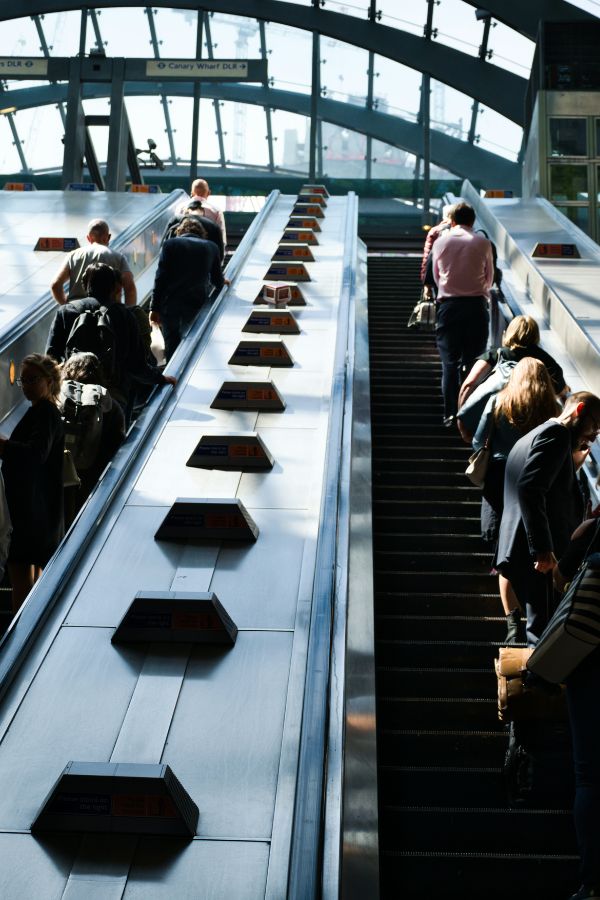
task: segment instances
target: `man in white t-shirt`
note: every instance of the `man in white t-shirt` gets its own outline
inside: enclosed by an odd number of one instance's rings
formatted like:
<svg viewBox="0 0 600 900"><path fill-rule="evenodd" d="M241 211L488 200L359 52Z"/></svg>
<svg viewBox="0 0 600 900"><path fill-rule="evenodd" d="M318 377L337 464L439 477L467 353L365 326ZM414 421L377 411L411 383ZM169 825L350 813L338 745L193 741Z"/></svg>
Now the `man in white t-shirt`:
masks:
<svg viewBox="0 0 600 900"><path fill-rule="evenodd" d="M88 245L77 249L70 253L51 285L51 291L55 300L61 305L70 301L86 297L85 275L90 264L103 263L120 272L126 306L136 306L137 294L132 272L124 255L109 248L111 235L108 223L100 219L94 219L88 224L87 235ZM68 297L64 291L64 284L67 280L69 282Z"/></svg>

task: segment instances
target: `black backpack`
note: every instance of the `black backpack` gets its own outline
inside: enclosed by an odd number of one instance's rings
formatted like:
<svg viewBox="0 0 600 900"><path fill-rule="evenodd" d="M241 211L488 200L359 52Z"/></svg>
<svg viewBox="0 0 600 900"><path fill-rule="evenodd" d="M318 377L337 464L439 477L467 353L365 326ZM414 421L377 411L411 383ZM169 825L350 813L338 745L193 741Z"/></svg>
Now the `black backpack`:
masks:
<svg viewBox="0 0 600 900"><path fill-rule="evenodd" d="M118 380L116 348L116 337L106 307L101 305L100 309L92 311L88 310L79 314L74 322L66 342L65 353L65 359L69 359L73 354L81 352L93 353L98 359L109 383Z"/></svg>
<svg viewBox="0 0 600 900"><path fill-rule="evenodd" d="M103 415L112 408L112 400L106 389L99 385L90 385L71 380L62 383L59 401L65 432L65 448L70 451L76 470L80 472L87 470L93 465L97 457L103 429Z"/></svg>

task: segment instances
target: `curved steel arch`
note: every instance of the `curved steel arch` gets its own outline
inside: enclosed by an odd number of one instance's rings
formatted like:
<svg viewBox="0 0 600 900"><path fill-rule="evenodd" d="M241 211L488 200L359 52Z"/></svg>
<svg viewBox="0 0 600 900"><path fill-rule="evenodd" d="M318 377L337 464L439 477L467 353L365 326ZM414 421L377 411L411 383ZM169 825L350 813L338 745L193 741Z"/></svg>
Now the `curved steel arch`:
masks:
<svg viewBox="0 0 600 900"><path fill-rule="evenodd" d="M522 126L524 122L524 106L527 81L521 77L482 60L468 55L438 42L421 38L398 29L344 14L281 0L202 0L201 6L203 10L274 22L296 28L312 31L359 47L425 73L473 98ZM135 7L148 5L140 0L103 0L100 4L70 0L5 0L0 6L0 21L34 15L84 9ZM198 9L199 0L155 0L154 7L186 9Z"/></svg>
<svg viewBox="0 0 600 900"><path fill-rule="evenodd" d="M517 164L466 142L432 130L431 135L431 158L437 165L465 178L509 188L518 188L520 184L520 168ZM415 155L423 155L423 135L421 126L388 114L321 97L318 104L318 116L325 121L368 135L375 139L401 148ZM208 99L220 99L278 109L310 117L311 105L310 95L240 84L204 84L202 95ZM3 96L3 101L22 109L60 103L66 100L68 86L63 83L7 91ZM171 96L192 97L193 87L189 84L163 85L145 82L126 83L126 96L153 96L164 88ZM83 99L104 98L110 96L110 85L101 83L87 84L83 88Z"/></svg>

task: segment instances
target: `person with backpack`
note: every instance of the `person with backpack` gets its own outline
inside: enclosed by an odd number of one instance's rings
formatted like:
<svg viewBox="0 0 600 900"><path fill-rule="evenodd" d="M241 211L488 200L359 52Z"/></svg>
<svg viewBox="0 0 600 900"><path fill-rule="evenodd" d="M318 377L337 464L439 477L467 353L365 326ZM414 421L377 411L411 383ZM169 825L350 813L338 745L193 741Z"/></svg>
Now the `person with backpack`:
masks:
<svg viewBox="0 0 600 900"><path fill-rule="evenodd" d="M106 388L104 375L97 357L91 353L82 352L73 354L62 366L62 379L59 401L65 432L65 446L70 452L80 483L69 506L69 519L66 523L67 527L96 485L100 476L125 439L125 418L121 406L113 401Z"/></svg>
<svg viewBox="0 0 600 900"><path fill-rule="evenodd" d="M176 378L164 375L159 369L148 362L147 354L142 342L138 325L131 311L120 302L121 284L119 273L106 264L99 263L89 266L87 276L88 297L68 303L57 310L47 343L46 352L58 362L67 361L73 353L90 352L98 358L106 377L107 387L112 397L127 411L129 398L134 382L156 385L165 384L176 385Z"/></svg>
<svg viewBox="0 0 600 900"><path fill-rule="evenodd" d="M204 227L207 239L213 242L216 246L218 250L221 263L223 263L225 250L222 231L215 221L205 216L202 203L198 198L190 201L181 214L175 216L169 221L163 238L163 242L176 236L177 229L185 219L192 217Z"/></svg>
<svg viewBox="0 0 600 900"><path fill-rule="evenodd" d="M530 316L520 315L513 318L504 332L501 347L487 351L477 359L462 385L459 394L459 408L456 418L459 431L465 442L470 443L489 399L506 385L514 368L520 360L529 357L537 359L546 366L558 398L563 399L570 389L565 382L562 369L553 357L539 346L540 334L537 322Z"/></svg>

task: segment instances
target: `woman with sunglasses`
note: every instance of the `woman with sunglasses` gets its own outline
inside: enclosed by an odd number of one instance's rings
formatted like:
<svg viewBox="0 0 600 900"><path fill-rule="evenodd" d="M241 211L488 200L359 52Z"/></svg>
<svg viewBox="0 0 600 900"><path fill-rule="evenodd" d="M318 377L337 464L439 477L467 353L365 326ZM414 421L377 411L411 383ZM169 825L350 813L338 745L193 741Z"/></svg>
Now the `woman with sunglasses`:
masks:
<svg viewBox="0 0 600 900"><path fill-rule="evenodd" d="M0 437L0 454L7 498L13 529L8 559L8 569L12 590L13 613L17 612L59 544L63 534L63 476L64 432L60 413L57 407L61 381L60 369L52 358L39 354L32 354L24 358L18 382L31 405L14 429L10 438Z"/></svg>

